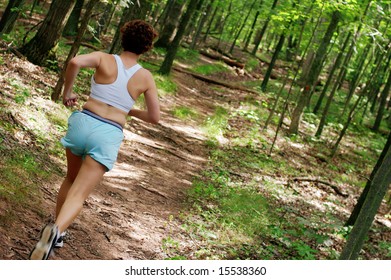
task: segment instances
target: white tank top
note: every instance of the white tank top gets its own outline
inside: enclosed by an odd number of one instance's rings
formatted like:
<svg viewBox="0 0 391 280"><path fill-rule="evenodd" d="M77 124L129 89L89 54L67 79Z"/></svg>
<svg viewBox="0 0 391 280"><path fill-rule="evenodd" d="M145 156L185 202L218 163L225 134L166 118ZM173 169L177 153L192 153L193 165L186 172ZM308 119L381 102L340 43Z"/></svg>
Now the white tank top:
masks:
<svg viewBox="0 0 391 280"><path fill-rule="evenodd" d="M117 78L113 83L109 84L99 84L95 82L94 77L91 78L91 97L128 113L134 105L135 101L131 96L128 91L127 86L129 79L143 66L137 64L127 69L124 65L121 59L118 55L114 55L116 62L118 70Z"/></svg>

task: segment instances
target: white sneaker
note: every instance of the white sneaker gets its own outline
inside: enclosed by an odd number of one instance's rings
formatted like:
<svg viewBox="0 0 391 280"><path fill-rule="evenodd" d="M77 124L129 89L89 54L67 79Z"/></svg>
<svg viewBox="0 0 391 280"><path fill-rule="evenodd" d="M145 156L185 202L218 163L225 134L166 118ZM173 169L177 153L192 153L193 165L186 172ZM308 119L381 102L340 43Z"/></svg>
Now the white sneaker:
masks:
<svg viewBox="0 0 391 280"><path fill-rule="evenodd" d="M66 235L66 234L65 230L64 232L60 234L60 235L57 239L54 245L54 248L62 248L64 245L64 239Z"/></svg>
<svg viewBox="0 0 391 280"><path fill-rule="evenodd" d="M58 227L54 224L47 224L41 232L40 239L31 252L29 256L30 261L31 260L47 260L53 248L59 234Z"/></svg>

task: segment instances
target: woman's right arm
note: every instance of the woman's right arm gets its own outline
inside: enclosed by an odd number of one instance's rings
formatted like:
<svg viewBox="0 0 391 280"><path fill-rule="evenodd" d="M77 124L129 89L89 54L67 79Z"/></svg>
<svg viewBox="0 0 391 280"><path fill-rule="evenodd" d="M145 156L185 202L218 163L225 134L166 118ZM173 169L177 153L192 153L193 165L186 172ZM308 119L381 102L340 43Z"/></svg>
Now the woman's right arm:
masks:
<svg viewBox="0 0 391 280"><path fill-rule="evenodd" d="M68 63L65 75L64 89L63 92L63 104L67 106L74 106L77 100L77 96L72 91L73 86L77 76L81 68L98 68L100 64L101 58L103 54L102 52L91 52L93 53L82 55L76 56L69 61L71 62Z"/></svg>

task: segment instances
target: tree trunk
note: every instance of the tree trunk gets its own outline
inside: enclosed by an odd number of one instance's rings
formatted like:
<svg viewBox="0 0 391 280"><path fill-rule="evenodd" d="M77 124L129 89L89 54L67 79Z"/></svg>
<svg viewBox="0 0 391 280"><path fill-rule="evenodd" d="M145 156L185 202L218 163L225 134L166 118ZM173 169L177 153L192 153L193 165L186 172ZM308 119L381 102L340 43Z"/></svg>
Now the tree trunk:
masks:
<svg viewBox="0 0 391 280"><path fill-rule="evenodd" d="M34 0L32 6L30 10L30 15L31 17L33 13L36 6L40 4L38 3L42 0Z"/></svg>
<svg viewBox="0 0 391 280"><path fill-rule="evenodd" d="M171 44L169 49L168 50L164 60L159 70L159 73L163 75L169 75L177 52L179 48L180 43L185 32L188 24L192 16L195 11L198 1L199 0L191 0L187 8L185 13L181 19L178 29L174 39Z"/></svg>
<svg viewBox="0 0 391 280"><path fill-rule="evenodd" d="M47 64L47 60L49 57L53 49L57 44L61 36L63 29L68 18L75 4L75 0L54 0L51 4L47 15L39 29L33 38L26 44L19 49L20 52L26 56L29 61L37 65L43 66Z"/></svg>
<svg viewBox="0 0 391 280"><path fill-rule="evenodd" d="M195 10L194 14L193 14L188 26L186 29L184 36L185 37L186 37L188 44L190 44L192 43L188 41L192 39L190 38L195 36L191 35L196 32L196 26L198 26L200 25L200 21L202 17L202 9L204 1L205 0L199 0L199 1Z"/></svg>
<svg viewBox="0 0 391 280"><path fill-rule="evenodd" d="M285 40L285 34L282 34L280 37L279 41L276 48L270 63L266 72L262 83L261 86L262 91L265 92L267 87L268 82L270 77L276 61L280 53Z"/></svg>
<svg viewBox="0 0 391 280"><path fill-rule="evenodd" d="M233 42L230 48L229 53L232 53L238 39L242 31L245 26L250 15L252 11L254 6L258 0L254 0L254 1L251 5L247 14L244 20L243 21L241 26L235 37ZM244 7L243 8L244 10Z"/></svg>
<svg viewBox="0 0 391 280"><path fill-rule="evenodd" d="M376 214L387 191L391 183L391 147L386 145L382 152L383 158L380 157L372 173L374 174L366 196L353 227L346 244L341 254L340 259L343 260L350 260L357 259L364 242L364 241L373 222ZM390 133L387 143L390 143L391 134Z"/></svg>
<svg viewBox="0 0 391 280"><path fill-rule="evenodd" d="M207 25L208 27L203 37L202 41L205 43L207 39L212 28L212 26L213 22L216 17L216 15L219 9L220 0L219 0L215 6L215 8L208 24Z"/></svg>
<svg viewBox="0 0 391 280"><path fill-rule="evenodd" d="M159 39L155 42L155 47L168 48L170 45L175 35L178 25L178 19L180 18L183 11L183 7L184 7L183 1L175 0L170 10L167 18L165 22L164 23L163 29L160 33Z"/></svg>
<svg viewBox="0 0 391 280"><path fill-rule="evenodd" d="M199 24L195 34L192 40L192 42L190 46L190 48L194 50L195 49L197 44L203 28L212 9L212 8L214 1L215 0L210 0L202 16Z"/></svg>
<svg viewBox="0 0 391 280"><path fill-rule="evenodd" d="M222 19L224 20L220 21L219 27L218 29L220 33L220 35L216 48L219 49L220 47L221 42L223 35L226 24L228 22L228 18L232 15L232 6L233 0L231 0L227 10L227 15Z"/></svg>
<svg viewBox="0 0 391 280"><path fill-rule="evenodd" d="M332 37L338 25L340 19L340 15L339 11L334 11L332 16L331 21L320 45L317 50L316 55L312 64L310 73L307 77L305 81L305 85L303 90L299 98L298 103L292 114L292 120L289 129L289 134L297 134L299 130L299 126L302 114L306 105L308 104L311 93L314 85L317 80L320 73L323 61Z"/></svg>
<svg viewBox="0 0 391 280"><path fill-rule="evenodd" d="M370 49L370 45L373 41L373 37L371 37L371 41L365 49L364 47L364 55L360 56L361 59L359 64L356 68L356 72L350 84L350 89L346 99L343 111L344 112L340 115L342 116L344 115L346 111L352 97L357 87L359 81L360 73L365 62L365 61ZM347 56L347 60L350 60L356 47L356 42L357 42L360 35L361 30L363 26L364 19L367 15L369 8L371 4L372 0L370 0L367 4L360 21L360 23L356 31L349 50ZM339 85L339 89L342 85L342 82L345 76L347 71L347 67L344 68L343 77L341 82ZM347 62L345 62L345 65L347 65Z"/></svg>
<svg viewBox="0 0 391 280"><path fill-rule="evenodd" d="M380 99L380 103L377 114L375 122L372 129L375 131L378 131L380 127L381 122L383 118L385 109L386 107L387 98L389 95L390 90L391 86L391 74L389 73L388 79L386 84L382 91Z"/></svg>
<svg viewBox="0 0 391 280"><path fill-rule="evenodd" d="M384 159L385 156L387 151L391 148L391 132L383 150L373 170L372 171L370 176L363 191L360 196L350 216L347 221L346 220L345 226L353 226L356 222L359 214L362 208L364 201L365 201L375 175Z"/></svg>
<svg viewBox="0 0 391 280"><path fill-rule="evenodd" d="M343 76L343 69L341 69L339 73L332 89L328 98L322 114L322 116L317 130L315 134L315 136L319 138L321 135L323 131L330 106L333 100L333 98L337 90L338 86L339 83ZM339 66L342 60L343 53L348 44L348 43L350 39L351 33L349 33L340 52L329 76L329 78L321 94L325 95L327 88L331 81L333 74L335 71ZM323 96L319 98L317 105L319 109L322 101L321 98ZM314 109L314 113L317 112L316 107Z"/></svg>
<svg viewBox="0 0 391 280"><path fill-rule="evenodd" d="M273 11L277 5L278 4L278 0L274 0L274 1L271 8L270 13L263 26L260 32L257 36L254 43L255 45L252 52L252 55L256 55L257 52L259 48L259 46L261 42L266 30L271 18L271 13L272 15Z"/></svg>
<svg viewBox="0 0 391 280"><path fill-rule="evenodd" d="M332 68L330 72L327 80L325 85L324 86L317 102L313 110L313 114L317 114L319 109L320 109L324 96L325 97L327 90L333 79L334 74L336 70L340 67L344 53L349 41L352 34L353 33L349 32L342 47ZM341 71L339 77L342 75L343 68Z"/></svg>
<svg viewBox="0 0 391 280"><path fill-rule="evenodd" d="M115 9L116 4L115 2L105 3L103 15L101 16L97 22L95 37L100 40L101 35L107 30L107 26L109 25L113 9Z"/></svg>
<svg viewBox="0 0 391 280"><path fill-rule="evenodd" d="M88 23L91 17L93 8L100 0L89 0L89 1L86 6L85 12L80 25L80 28L78 29L78 33L65 62L64 63L62 70L59 76L59 79L57 83L51 96L52 101L57 101L59 98L62 91L63 86L65 78L65 74L67 66L69 62L77 53L80 47L83 37L84 34L87 29Z"/></svg>
<svg viewBox="0 0 391 280"><path fill-rule="evenodd" d="M162 12L159 16L157 20L156 19L156 24L161 28L157 29L159 32L160 34L162 31L162 26L164 26L167 19L170 14L170 11L176 0L168 0Z"/></svg>
<svg viewBox="0 0 391 280"><path fill-rule="evenodd" d="M258 9L254 18L252 26L245 42L245 45L243 49L244 51L248 51L248 47L250 43L254 30L255 26L257 22L258 17L259 17L260 12ZM264 1L261 1L261 6L263 2Z"/></svg>
<svg viewBox="0 0 391 280"><path fill-rule="evenodd" d="M10 0L4 12L0 21L0 37L2 33L3 34L7 34L11 32L20 14L20 12L25 1L26 0Z"/></svg>
<svg viewBox="0 0 391 280"><path fill-rule="evenodd" d="M78 33L79 23L80 18L84 3L84 0L76 0L76 3L72 11L64 28L62 35L65 36L74 36Z"/></svg>

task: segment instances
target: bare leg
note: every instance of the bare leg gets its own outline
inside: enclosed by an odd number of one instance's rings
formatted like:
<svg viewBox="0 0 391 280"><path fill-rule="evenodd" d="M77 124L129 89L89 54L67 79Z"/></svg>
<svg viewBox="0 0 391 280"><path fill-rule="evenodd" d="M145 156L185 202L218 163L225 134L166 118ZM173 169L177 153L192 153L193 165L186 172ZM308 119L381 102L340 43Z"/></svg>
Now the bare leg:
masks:
<svg viewBox="0 0 391 280"><path fill-rule="evenodd" d="M72 223L81 210L85 200L102 178L106 171L105 167L93 159L89 156L86 156L85 160L82 163L78 173L74 181L67 192L65 200L62 204L61 210L59 212L55 223L58 227L59 231L61 232L65 231L68 226ZM70 182L66 182L64 188L63 193Z"/></svg>
<svg viewBox="0 0 391 280"><path fill-rule="evenodd" d="M81 156L78 156L74 155L67 147L66 151L67 161L67 173L61 186L58 194L56 208L56 217L58 216L64 202L67 196L68 192L72 185L79 171L82 164L83 160Z"/></svg>

